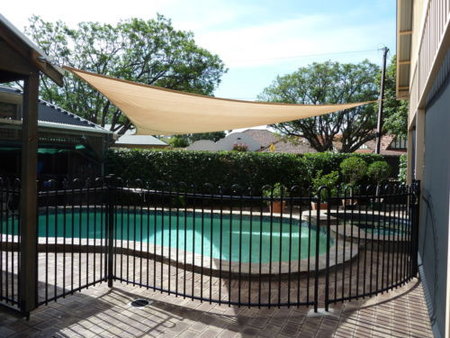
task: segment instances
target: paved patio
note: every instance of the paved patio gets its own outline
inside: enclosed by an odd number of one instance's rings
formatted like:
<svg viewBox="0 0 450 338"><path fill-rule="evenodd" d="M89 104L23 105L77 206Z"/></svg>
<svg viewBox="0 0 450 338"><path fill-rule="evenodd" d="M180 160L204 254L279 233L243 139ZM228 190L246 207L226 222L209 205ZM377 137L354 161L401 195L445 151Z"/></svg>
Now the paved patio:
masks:
<svg viewBox="0 0 450 338"><path fill-rule="evenodd" d="M422 286L418 280L414 279L405 286L370 299L361 300L335 305L333 313L325 316L308 316L309 308L279 308L264 309L221 306L168 295L116 282L112 289L102 284L39 308L33 312L30 321L18 317L6 310L0 309L0 337L151 337L155 336L170 337L245 337L254 336L277 337L432 337ZM151 304L141 308L131 307L130 302L138 298L150 299Z"/></svg>

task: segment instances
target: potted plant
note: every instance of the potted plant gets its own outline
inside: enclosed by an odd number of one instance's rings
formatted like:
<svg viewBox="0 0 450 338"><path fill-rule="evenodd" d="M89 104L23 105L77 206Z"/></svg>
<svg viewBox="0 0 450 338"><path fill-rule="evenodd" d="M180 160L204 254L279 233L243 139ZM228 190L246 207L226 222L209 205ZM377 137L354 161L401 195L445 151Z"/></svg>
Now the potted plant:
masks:
<svg viewBox="0 0 450 338"><path fill-rule="evenodd" d="M271 189L264 189L263 192L263 196L270 199L269 208L270 206L270 211L274 213L281 213L284 209L286 205L286 201L281 198L284 197L288 197L289 193L286 187L281 184L282 183L276 182Z"/></svg>
<svg viewBox="0 0 450 338"><path fill-rule="evenodd" d="M337 191L337 187L339 180L339 171L333 171L330 173L322 176L322 171L318 171L316 175L312 180L312 185L314 194L318 199L320 196L320 205L318 202L312 201L311 204L313 210L322 209L320 210L328 209L328 205L327 200L329 196L335 195ZM319 189L324 186L329 189Z"/></svg>

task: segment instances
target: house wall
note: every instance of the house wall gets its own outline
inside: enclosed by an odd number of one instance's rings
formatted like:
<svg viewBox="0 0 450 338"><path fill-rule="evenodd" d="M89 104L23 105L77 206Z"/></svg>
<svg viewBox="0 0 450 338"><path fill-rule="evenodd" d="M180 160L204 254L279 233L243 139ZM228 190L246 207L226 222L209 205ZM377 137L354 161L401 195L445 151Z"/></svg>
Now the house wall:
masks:
<svg viewBox="0 0 450 338"><path fill-rule="evenodd" d="M398 43L396 51L404 54L404 65L398 64L398 79L403 79L406 71L409 77L409 86L401 91L398 83L397 91L407 95L409 100L409 120L408 177L422 180L422 191L419 238L419 253L422 263L419 268L429 306L431 323L436 337L450 337L450 279L449 244L450 170L450 93L450 2L446 0L397 0L398 17L397 40L402 41L411 34L411 46L410 53ZM412 14L411 31L401 29L408 23L409 14Z"/></svg>
<svg viewBox="0 0 450 338"><path fill-rule="evenodd" d="M450 186L450 138L449 134L450 124L450 78L447 71L450 65L450 58L447 58L441 68L441 74L447 72L447 79L442 81L443 75L437 77L434 88L430 93L427 106L424 115L424 145L425 143L423 174L419 247L419 251L422 262L421 273L429 306L431 323L436 337L446 337L446 323L450 315L447 302L449 290L447 285L449 276L448 266L449 242L449 208L450 202L449 198Z"/></svg>

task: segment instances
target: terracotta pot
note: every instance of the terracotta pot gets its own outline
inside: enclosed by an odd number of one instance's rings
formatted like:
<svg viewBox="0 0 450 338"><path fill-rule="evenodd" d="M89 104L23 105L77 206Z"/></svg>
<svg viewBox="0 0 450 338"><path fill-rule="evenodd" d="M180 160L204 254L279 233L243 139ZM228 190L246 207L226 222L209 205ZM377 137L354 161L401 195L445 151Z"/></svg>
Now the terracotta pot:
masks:
<svg viewBox="0 0 450 338"><path fill-rule="evenodd" d="M327 210L328 208L328 203L320 203L320 204L316 202L311 202L311 206L312 210Z"/></svg>
<svg viewBox="0 0 450 338"><path fill-rule="evenodd" d="M351 206L349 207L357 205L357 200L355 199L353 199L353 201L350 199L343 199L341 200L341 204L343 207L348 206L346 207Z"/></svg>
<svg viewBox="0 0 450 338"><path fill-rule="evenodd" d="M270 211L274 213L281 213L284 209L286 206L286 202L284 201L272 201L270 205Z"/></svg>

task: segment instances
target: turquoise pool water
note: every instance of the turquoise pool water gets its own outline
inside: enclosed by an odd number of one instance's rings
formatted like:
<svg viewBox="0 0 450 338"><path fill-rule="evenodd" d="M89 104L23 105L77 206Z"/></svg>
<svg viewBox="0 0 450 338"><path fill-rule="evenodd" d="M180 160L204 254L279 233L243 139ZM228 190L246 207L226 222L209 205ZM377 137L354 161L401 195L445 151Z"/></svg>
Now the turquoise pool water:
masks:
<svg viewBox="0 0 450 338"><path fill-rule="evenodd" d="M159 247L169 247L174 254L177 249L217 259L221 259L234 262L251 263L287 262L315 256L316 248L316 228L294 219L291 225L288 218L273 218L272 224L269 217L249 216L244 216L224 214L206 213L202 217L201 213L167 212L129 211L123 210L116 213L115 218L115 231L114 238L118 241L118 245L134 248L134 243L124 241L148 242ZM66 237L98 239L105 237L105 214L98 212L76 211L72 213L60 213L47 215L43 214L39 216L39 237ZM17 234L17 221L10 220L1 224L1 233ZM326 234L319 231L319 254L326 253ZM136 243L136 248L140 249L140 244ZM157 247L156 254L162 251Z"/></svg>

